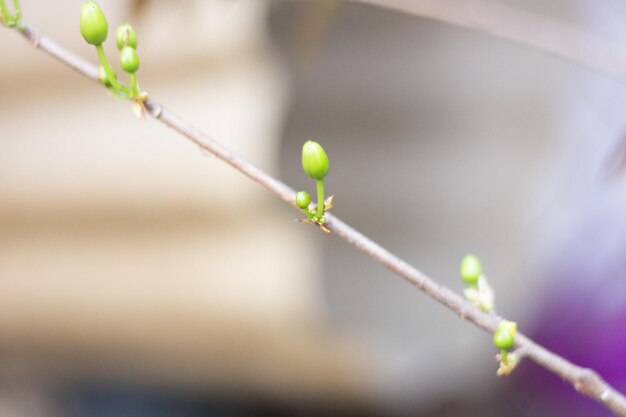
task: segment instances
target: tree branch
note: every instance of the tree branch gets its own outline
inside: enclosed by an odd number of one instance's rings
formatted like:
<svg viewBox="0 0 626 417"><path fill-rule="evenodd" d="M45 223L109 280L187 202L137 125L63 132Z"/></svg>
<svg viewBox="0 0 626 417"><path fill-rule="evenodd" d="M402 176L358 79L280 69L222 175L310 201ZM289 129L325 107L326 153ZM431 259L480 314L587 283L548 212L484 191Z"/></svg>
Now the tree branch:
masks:
<svg viewBox="0 0 626 417"><path fill-rule="evenodd" d="M439 284L415 268L334 216L327 214L328 219L325 224L335 235L366 254L397 275L403 278L435 300L447 307L463 319L471 322L492 335L502 318L494 314L486 314L449 289ZM608 384L593 370L580 367L549 351L519 332L516 336L516 346L523 355L571 383L577 391L596 400L618 415L626 417L626 398ZM295 193L290 187L266 173L188 124L164 108L157 102L148 98L144 104L152 117L181 134L200 147L211 153L274 194L287 203L295 207ZM41 35L25 24L19 32L37 48L43 51L87 77L97 82L97 68L74 54L66 50L50 39Z"/></svg>

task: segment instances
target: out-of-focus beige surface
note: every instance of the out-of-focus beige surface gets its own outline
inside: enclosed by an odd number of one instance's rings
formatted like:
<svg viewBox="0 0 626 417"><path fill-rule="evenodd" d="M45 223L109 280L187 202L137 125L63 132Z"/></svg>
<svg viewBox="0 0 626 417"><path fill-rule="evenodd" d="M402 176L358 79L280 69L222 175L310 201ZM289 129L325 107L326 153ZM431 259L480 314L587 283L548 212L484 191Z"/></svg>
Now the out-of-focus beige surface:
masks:
<svg viewBox="0 0 626 417"><path fill-rule="evenodd" d="M0 329L1 369L6 373L33 368L59 376L95 375L149 380L156 383L244 388L279 397L298 395L350 396L365 386L362 361L350 341L323 325L319 254L310 229L293 223L297 213L276 204L255 184L154 121L134 119L130 104L107 96L106 91L28 46L18 35L2 29L0 39L4 59L0 61ZM139 35L140 85L163 104L219 141L270 172L275 172L288 90L283 66L267 37L266 20L269 3L213 0L206 2L147 2L137 11L134 2L100 1L109 21L108 58L116 64L118 54L112 40L116 26L131 19ZM23 2L25 21L64 46L95 62L95 49L82 41L77 27L81 1L55 2Z"/></svg>

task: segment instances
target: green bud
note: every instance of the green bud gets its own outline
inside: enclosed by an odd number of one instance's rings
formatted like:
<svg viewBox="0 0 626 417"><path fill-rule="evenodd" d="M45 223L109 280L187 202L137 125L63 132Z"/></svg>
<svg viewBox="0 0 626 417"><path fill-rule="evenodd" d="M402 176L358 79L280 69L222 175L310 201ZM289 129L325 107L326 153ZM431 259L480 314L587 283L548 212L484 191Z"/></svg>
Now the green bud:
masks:
<svg viewBox="0 0 626 417"><path fill-rule="evenodd" d="M135 73L139 68L140 64L139 59L137 53L135 49L129 46L123 48L120 52L120 65L123 70L128 73Z"/></svg>
<svg viewBox="0 0 626 417"><path fill-rule="evenodd" d="M311 198L309 194L305 191L298 191L296 194L296 206L301 209L306 209L309 205L311 201Z"/></svg>
<svg viewBox="0 0 626 417"><path fill-rule="evenodd" d="M83 4L80 14L80 31L86 42L92 45L100 45L107 39L108 31L108 24L105 15L97 4L92 1L90 1Z"/></svg>
<svg viewBox="0 0 626 417"><path fill-rule="evenodd" d="M313 179L318 180L322 180L327 175L329 168L329 160L327 155L321 145L314 141L308 141L303 145L302 152L302 164L304 172Z"/></svg>
<svg viewBox="0 0 626 417"><path fill-rule="evenodd" d="M137 46L137 36L135 31L130 24L124 24L117 28L116 36L116 40L117 48L121 51L124 47L129 46L135 49Z"/></svg>
<svg viewBox="0 0 626 417"><path fill-rule="evenodd" d="M464 257L461 262L460 269L460 274L463 280L468 284L473 285L477 283L479 278L482 273L482 266L480 261L475 255L469 254Z"/></svg>
<svg viewBox="0 0 626 417"><path fill-rule="evenodd" d="M503 320L498 327L494 333L493 340L494 345L498 348L502 350L507 350L514 346L514 339L516 332L517 324L514 322Z"/></svg>

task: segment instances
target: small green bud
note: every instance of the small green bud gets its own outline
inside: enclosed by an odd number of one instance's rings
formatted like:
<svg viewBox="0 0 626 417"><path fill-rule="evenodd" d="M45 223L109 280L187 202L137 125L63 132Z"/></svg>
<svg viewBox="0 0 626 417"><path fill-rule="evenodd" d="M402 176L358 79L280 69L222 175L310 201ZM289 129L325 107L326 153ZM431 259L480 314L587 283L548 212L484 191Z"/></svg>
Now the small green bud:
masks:
<svg viewBox="0 0 626 417"><path fill-rule="evenodd" d="M105 15L97 4L94 1L90 1L83 4L80 14L80 31L86 42L92 45L100 45L107 39L108 33L108 24Z"/></svg>
<svg viewBox="0 0 626 417"><path fill-rule="evenodd" d="M301 209L306 209L309 205L311 201L311 198L309 194L305 191L298 191L296 194L296 206Z"/></svg>
<svg viewBox="0 0 626 417"><path fill-rule="evenodd" d="M135 31L130 24L125 24L117 27L116 38L116 42L118 50L122 50L124 47L129 46L133 48L137 48L137 36Z"/></svg>
<svg viewBox="0 0 626 417"><path fill-rule="evenodd" d="M468 284L473 285L477 283L479 278L482 273L482 266L480 261L475 255L469 254L464 257L461 262L460 269L460 274L463 280Z"/></svg>
<svg viewBox="0 0 626 417"><path fill-rule="evenodd" d="M322 180L327 175L329 168L329 160L327 155L321 145L314 141L308 141L303 145L302 152L302 164L304 172L313 179L318 180Z"/></svg>
<svg viewBox="0 0 626 417"><path fill-rule="evenodd" d="M498 348L502 350L507 350L514 346L514 339L516 332L517 324L511 321L503 320L498 327L494 333L493 340L494 345Z"/></svg>
<svg viewBox="0 0 626 417"><path fill-rule="evenodd" d="M139 68L140 64L139 59L137 53L135 49L129 46L122 48L120 55L120 65L123 70L128 73L135 73Z"/></svg>

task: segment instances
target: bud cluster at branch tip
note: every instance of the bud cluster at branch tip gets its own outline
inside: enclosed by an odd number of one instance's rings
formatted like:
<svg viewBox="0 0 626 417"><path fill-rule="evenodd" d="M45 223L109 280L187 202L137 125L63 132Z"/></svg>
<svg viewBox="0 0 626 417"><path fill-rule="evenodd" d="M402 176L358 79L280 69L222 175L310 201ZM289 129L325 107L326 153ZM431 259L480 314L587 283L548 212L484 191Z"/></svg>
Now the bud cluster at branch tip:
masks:
<svg viewBox="0 0 626 417"><path fill-rule="evenodd" d="M89 1L82 4L80 16L80 32L87 43L95 46L101 66L98 72L98 77L102 84L115 96L122 99L130 99L134 101L133 110L140 118L145 112L144 103L147 97L147 93L141 92L135 74L141 65L136 49L138 41L136 31L128 24L124 24L118 27L116 33L116 45L120 53L120 66L124 72L129 74L130 87L118 81L117 76L106 56L103 45L108 35L108 23L103 12L97 3L93 1Z"/></svg>
<svg viewBox="0 0 626 417"><path fill-rule="evenodd" d="M326 233L331 232L323 225L326 221L325 212L329 210L333 206L334 196L324 199L324 179L328 173L329 169L329 160L326 153L320 144L314 141L306 141L302 148L302 166L303 170L308 176L316 181L317 195L317 203L314 207L310 208L311 196L305 191L300 191L296 193L296 206L304 212L307 217L304 222L316 224Z"/></svg>

